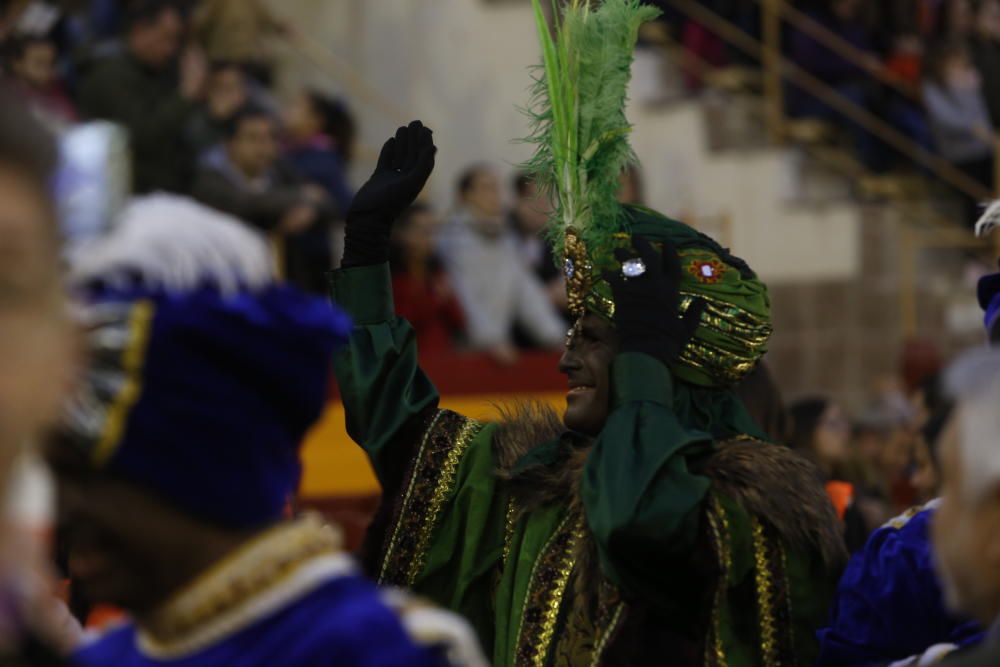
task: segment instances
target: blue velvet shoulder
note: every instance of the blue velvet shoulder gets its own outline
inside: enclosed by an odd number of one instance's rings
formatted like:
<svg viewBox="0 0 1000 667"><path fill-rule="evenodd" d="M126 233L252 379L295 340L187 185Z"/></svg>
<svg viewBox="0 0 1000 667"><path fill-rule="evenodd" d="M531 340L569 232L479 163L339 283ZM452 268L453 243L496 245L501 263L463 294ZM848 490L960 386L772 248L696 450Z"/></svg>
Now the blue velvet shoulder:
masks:
<svg viewBox="0 0 1000 667"><path fill-rule="evenodd" d="M349 667L445 667L446 661L434 651L417 645L407 636L398 617L383 604L374 585L359 577L350 576L333 580L292 605L197 654L171 660L154 660L137 651L135 631L131 625L115 631L76 655L72 664L82 667L151 667L161 665L176 667L274 667L325 667L335 665Z"/></svg>
<svg viewBox="0 0 1000 667"><path fill-rule="evenodd" d="M819 631L820 649L819 667L866 665L874 662L899 660L921 653L930 646L940 643L968 644L978 642L982 637L982 630L974 624L954 617L945 609L942 592L933 566L929 530L929 524L935 507L933 503L923 508L916 508L893 520L873 533L863 550L852 558L839 584L831 615L831 625Z"/></svg>

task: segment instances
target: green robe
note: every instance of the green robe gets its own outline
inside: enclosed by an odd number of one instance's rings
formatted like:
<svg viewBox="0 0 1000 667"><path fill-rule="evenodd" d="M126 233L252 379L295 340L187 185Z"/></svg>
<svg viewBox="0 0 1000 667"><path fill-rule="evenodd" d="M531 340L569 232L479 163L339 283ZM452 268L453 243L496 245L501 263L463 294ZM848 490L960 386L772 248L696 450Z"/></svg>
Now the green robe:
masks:
<svg viewBox="0 0 1000 667"><path fill-rule="evenodd" d="M334 358L350 436L366 450L387 495L381 542L372 572L380 583L407 587L470 620L495 665L664 664L776 665L811 664L815 653L814 630L826 620L826 609L837 574L835 565L807 540L792 545L768 517L754 514L707 475L721 440L739 438L744 455L759 434L740 403L729 393L698 389L673 380L665 365L638 352L619 354L612 364L613 404L606 426L596 441L581 449L578 439L566 434L528 445L519 459L503 473L500 423L483 423L437 408L438 393L419 367L413 329L394 313L387 265L336 271L332 279L333 298L356 319L350 344ZM538 471L558 472L574 455L583 462L577 486L554 501L528 506L518 480ZM829 507L816 511L823 521L834 515Z"/></svg>

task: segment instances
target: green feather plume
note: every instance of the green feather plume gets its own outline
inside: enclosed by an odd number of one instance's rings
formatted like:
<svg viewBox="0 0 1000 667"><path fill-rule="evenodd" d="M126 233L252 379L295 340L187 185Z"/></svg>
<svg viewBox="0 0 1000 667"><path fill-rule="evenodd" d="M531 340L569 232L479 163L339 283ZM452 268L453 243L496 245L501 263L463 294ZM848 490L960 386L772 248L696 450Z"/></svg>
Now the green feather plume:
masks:
<svg viewBox="0 0 1000 667"><path fill-rule="evenodd" d="M532 122L532 133L525 141L536 145L535 155L524 167L546 191L554 194L555 210L549 232L561 253L566 229L572 226L589 248L605 247L611 234L621 230L621 210L617 202L620 174L636 158L627 139L631 128L624 111L635 45L641 24L658 16L660 11L637 0L604 0L597 9L591 9L590 0L567 0L563 7L561 25L551 34L539 0L532 0L543 56L543 65L535 70L528 113Z"/></svg>

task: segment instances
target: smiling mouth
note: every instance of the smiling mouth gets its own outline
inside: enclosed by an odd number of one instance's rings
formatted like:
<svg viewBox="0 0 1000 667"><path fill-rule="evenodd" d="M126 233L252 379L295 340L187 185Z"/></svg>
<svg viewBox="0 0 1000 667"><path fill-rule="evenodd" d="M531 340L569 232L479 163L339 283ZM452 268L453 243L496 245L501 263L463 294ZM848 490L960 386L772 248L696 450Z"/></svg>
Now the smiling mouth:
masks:
<svg viewBox="0 0 1000 667"><path fill-rule="evenodd" d="M575 385L570 387L568 393L571 395L583 393L595 389L595 387L591 385L584 385Z"/></svg>

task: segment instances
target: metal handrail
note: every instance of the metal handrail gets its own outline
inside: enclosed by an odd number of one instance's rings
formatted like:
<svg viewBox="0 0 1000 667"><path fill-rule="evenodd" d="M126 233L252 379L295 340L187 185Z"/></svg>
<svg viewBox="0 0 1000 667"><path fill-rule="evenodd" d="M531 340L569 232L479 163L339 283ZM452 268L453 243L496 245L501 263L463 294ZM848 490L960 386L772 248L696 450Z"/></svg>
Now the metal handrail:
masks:
<svg viewBox="0 0 1000 667"><path fill-rule="evenodd" d="M964 194L977 199L988 199L992 197L992 192L944 159L928 151L895 129L873 113L843 97L833 88L780 55L776 46L767 46L721 16L693 0L669 0L674 7L689 17L706 25L720 37L745 53L760 60L773 68L771 79L786 79L797 85L855 122L871 133ZM780 117L771 121L780 124L784 122L783 111L780 107L775 111ZM784 4L777 0L769 0L772 5ZM771 96L781 91L770 91Z"/></svg>
<svg viewBox="0 0 1000 667"><path fill-rule="evenodd" d="M778 9L787 22L841 56L863 69L877 79L912 100L920 101L920 93L918 89L901 79L889 70L879 61L874 67L871 62L872 56L836 34L807 14L784 2L779 2ZM755 0L759 5L763 0Z"/></svg>

